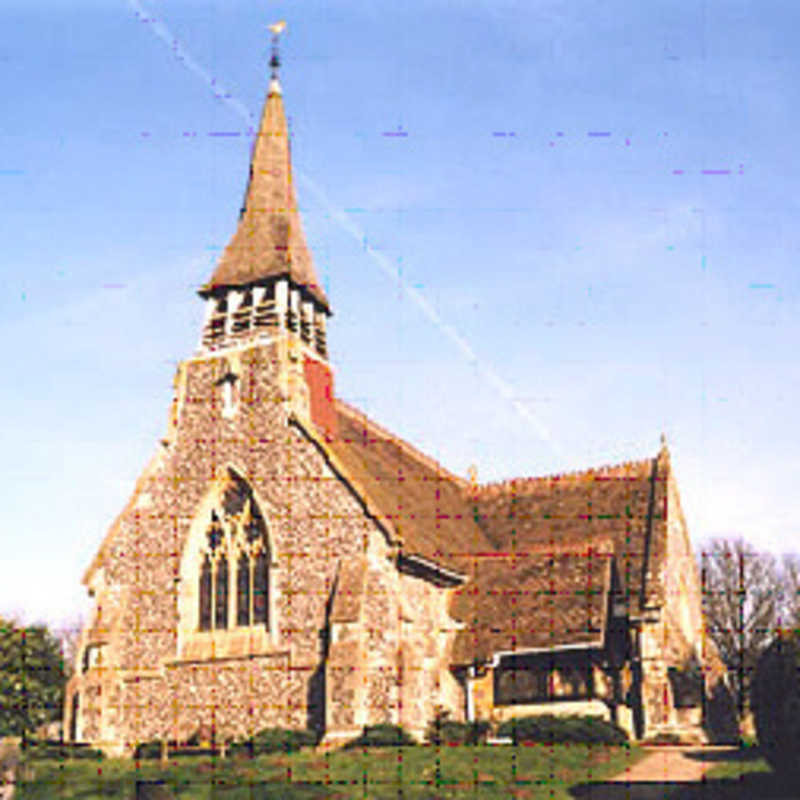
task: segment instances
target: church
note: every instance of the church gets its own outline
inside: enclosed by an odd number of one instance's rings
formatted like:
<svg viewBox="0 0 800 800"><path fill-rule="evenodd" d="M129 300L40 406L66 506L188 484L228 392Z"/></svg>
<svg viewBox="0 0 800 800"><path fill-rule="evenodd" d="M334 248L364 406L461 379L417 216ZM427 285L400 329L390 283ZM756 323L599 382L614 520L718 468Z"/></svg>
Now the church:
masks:
<svg viewBox="0 0 800 800"><path fill-rule="evenodd" d="M451 472L336 396L327 335L332 306L318 280L297 207L277 55L273 54L271 79L252 154L245 200L235 232L200 294L206 310L197 350L178 365L166 432L82 579L94 604L82 636L64 707L64 737L125 755L142 741L227 741L246 738L267 727L314 728L326 745L343 744L373 723L399 724L420 740L435 717L495 721L536 713L591 714L619 723L637 740L668 734L702 738L704 712L723 671L703 631L700 583L667 446L639 461L543 477L526 477L485 485Z"/></svg>

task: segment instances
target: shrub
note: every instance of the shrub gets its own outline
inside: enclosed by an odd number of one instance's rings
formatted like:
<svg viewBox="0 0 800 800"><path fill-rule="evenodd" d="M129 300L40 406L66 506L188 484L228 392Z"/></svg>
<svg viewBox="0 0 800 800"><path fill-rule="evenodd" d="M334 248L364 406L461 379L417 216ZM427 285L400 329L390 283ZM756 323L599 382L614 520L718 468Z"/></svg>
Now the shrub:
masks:
<svg viewBox="0 0 800 800"><path fill-rule="evenodd" d="M416 744L415 740L400 726L382 724L373 726L365 726L360 737L347 744L347 748L364 747L385 747L412 746Z"/></svg>
<svg viewBox="0 0 800 800"><path fill-rule="evenodd" d="M627 733L617 725L591 716L570 716L560 717L548 714L543 715L514 718L501 724L498 730L499 737L510 737L515 744L522 742L566 742L617 745L625 743L628 738Z"/></svg>
<svg viewBox="0 0 800 800"><path fill-rule="evenodd" d="M475 745L485 742L490 730L490 722L483 720L468 722L460 722L440 717L431 722L426 732L426 739L436 745L450 745L458 744Z"/></svg>
<svg viewBox="0 0 800 800"><path fill-rule="evenodd" d="M303 730L279 728L266 728L255 734L252 738L233 742L230 746L230 753L243 753L253 756L278 752L290 753L305 747L317 745L318 735L314 730Z"/></svg>
<svg viewBox="0 0 800 800"><path fill-rule="evenodd" d="M758 661L751 689L751 704L754 712L756 732L760 749L773 770L782 775L796 785L800 784L800 708L800 633L781 633L765 651Z"/></svg>
<svg viewBox="0 0 800 800"><path fill-rule="evenodd" d="M156 759L160 758L162 750L162 742L159 740L153 740L139 743L134 750L134 758L137 760L143 760Z"/></svg>
<svg viewBox="0 0 800 800"><path fill-rule="evenodd" d="M101 760L105 757L103 752L84 743L63 742L58 740L40 740L27 738L22 741L22 752L27 760L63 760L68 759Z"/></svg>

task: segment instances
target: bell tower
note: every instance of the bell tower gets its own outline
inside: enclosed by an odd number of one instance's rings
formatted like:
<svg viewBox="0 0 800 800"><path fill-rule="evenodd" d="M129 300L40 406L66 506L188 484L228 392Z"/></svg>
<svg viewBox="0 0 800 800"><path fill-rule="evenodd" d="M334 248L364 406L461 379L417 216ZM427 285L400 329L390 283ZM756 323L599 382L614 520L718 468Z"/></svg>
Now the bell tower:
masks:
<svg viewBox="0 0 800 800"><path fill-rule="evenodd" d="M293 411L307 418L315 416L314 407L321 404L317 394L330 399L332 392L332 378L329 365L326 324L331 312L328 300L318 280L303 231L293 184L289 135L279 76L278 36L286 26L282 22L269 26L272 33L271 77L258 131L253 144L247 187L236 230L224 251L209 281L199 289L199 295L206 301L206 313L197 354L201 357L225 356L243 348L273 344L280 367L279 375L280 389Z"/></svg>
<svg viewBox="0 0 800 800"><path fill-rule="evenodd" d="M326 321L331 312L325 293L319 284L302 228L292 178L289 135L278 74L279 67L278 36L286 24L278 23L269 27L273 34L270 83L258 131L252 149L248 183L237 228L208 282L198 292L208 305L200 345L200 353L215 352L255 340L273 337L279 333L295 337L318 356L327 360Z"/></svg>

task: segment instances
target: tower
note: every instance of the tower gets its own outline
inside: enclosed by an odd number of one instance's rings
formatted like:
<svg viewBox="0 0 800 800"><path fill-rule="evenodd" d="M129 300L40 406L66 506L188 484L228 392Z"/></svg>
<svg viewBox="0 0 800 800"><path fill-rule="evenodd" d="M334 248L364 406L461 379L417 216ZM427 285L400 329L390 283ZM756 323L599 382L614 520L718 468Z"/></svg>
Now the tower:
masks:
<svg viewBox="0 0 800 800"><path fill-rule="evenodd" d="M207 307L197 355L235 356L237 351L263 342L276 344L281 392L294 412L307 419L311 418L327 433L333 420L324 412L332 396L326 329L327 318L331 315L330 304L318 280L302 228L293 181L289 133L278 72L280 64L277 43L280 27L272 26L273 38L270 84L251 154L249 176L237 227L208 282L198 290ZM236 373L230 370L223 386L227 405L232 403L236 385Z"/></svg>

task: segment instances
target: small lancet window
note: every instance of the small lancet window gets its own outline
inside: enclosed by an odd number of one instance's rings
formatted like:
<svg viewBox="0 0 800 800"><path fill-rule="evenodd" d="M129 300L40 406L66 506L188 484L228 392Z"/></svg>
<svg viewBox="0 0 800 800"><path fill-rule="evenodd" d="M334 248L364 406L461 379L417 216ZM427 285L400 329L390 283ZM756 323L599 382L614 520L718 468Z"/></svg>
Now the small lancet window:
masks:
<svg viewBox="0 0 800 800"><path fill-rule="evenodd" d="M216 578L215 617L215 628L220 629L228 628L228 563L227 558L223 555L217 563Z"/></svg>
<svg viewBox="0 0 800 800"><path fill-rule="evenodd" d="M263 624L268 626L269 620L268 609L269 605L268 588L268 561L266 553L262 550L257 555L254 562L253 575L253 624Z"/></svg>
<svg viewBox="0 0 800 800"><path fill-rule="evenodd" d="M238 561L237 568L237 625L242 626L247 626L250 624L251 612L251 587L250 560L246 554L242 553Z"/></svg>
<svg viewBox="0 0 800 800"><path fill-rule="evenodd" d="M199 596L199 626L200 630L211 630L212 612L212 571L211 562L209 556L205 554L202 565L200 577Z"/></svg>
<svg viewBox="0 0 800 800"><path fill-rule="evenodd" d="M238 404L238 397L239 393L238 384L239 377L232 370L227 361L224 361L222 365L222 376L216 381L216 385L221 388L222 400L222 416L229 419L235 415Z"/></svg>

